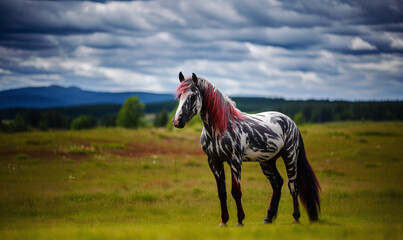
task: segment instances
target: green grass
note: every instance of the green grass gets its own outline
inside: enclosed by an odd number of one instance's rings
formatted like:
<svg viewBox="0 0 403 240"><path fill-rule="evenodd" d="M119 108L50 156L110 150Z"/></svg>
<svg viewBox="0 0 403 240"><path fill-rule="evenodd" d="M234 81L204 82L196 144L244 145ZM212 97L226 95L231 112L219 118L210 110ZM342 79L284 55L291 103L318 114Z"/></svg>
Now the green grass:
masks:
<svg viewBox="0 0 403 240"><path fill-rule="evenodd" d="M123 150L125 149L125 146L123 144L115 143L100 143L92 142L91 145L92 146L96 148L106 149Z"/></svg>
<svg viewBox="0 0 403 240"><path fill-rule="evenodd" d="M229 228L219 228L220 212L215 181L199 144L200 133L191 128L172 131L161 129L126 130L119 128L103 128L81 131L56 131L9 134L0 134L0 239L281 239L402 239L403 211L403 178L401 172L403 168L403 122L348 122L301 126L309 161L316 172L322 187L321 200L321 221L311 224L302 209L301 225L292 224L292 200L285 183L277 219L273 225L261 225L271 196L271 187L257 163L244 163L242 171L243 204L246 215L244 228L236 228L236 207L230 193L229 169L226 165L228 200L230 216ZM277 163L281 175L286 179L284 164L280 159Z"/></svg>

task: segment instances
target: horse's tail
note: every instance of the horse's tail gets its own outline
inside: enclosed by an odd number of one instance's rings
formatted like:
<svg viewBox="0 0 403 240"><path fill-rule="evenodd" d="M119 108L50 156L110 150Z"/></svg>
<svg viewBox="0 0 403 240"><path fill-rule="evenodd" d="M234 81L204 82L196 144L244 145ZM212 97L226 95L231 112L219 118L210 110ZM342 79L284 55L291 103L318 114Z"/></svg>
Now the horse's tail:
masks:
<svg viewBox="0 0 403 240"><path fill-rule="evenodd" d="M310 221L318 221L318 214L320 210L320 202L319 193L321 189L317 178L314 172L307 159L304 146L303 140L301 135L299 135L299 152L297 166L297 181L299 192L299 197L302 204L305 208L309 216Z"/></svg>

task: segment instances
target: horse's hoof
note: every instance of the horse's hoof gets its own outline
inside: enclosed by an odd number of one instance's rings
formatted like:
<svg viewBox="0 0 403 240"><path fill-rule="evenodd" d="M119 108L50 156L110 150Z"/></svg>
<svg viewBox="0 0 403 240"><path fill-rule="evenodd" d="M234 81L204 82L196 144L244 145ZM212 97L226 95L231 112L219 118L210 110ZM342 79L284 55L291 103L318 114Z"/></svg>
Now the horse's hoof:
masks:
<svg viewBox="0 0 403 240"><path fill-rule="evenodd" d="M271 224L272 222L272 220L266 219L264 219L263 224Z"/></svg>
<svg viewBox="0 0 403 240"><path fill-rule="evenodd" d="M299 220L294 219L293 222L293 224L300 224Z"/></svg>
<svg viewBox="0 0 403 240"><path fill-rule="evenodd" d="M219 224L219 227L227 227L227 224L222 222Z"/></svg>
<svg viewBox="0 0 403 240"><path fill-rule="evenodd" d="M236 225L236 227L243 227L245 225L243 223L239 223L239 221Z"/></svg>

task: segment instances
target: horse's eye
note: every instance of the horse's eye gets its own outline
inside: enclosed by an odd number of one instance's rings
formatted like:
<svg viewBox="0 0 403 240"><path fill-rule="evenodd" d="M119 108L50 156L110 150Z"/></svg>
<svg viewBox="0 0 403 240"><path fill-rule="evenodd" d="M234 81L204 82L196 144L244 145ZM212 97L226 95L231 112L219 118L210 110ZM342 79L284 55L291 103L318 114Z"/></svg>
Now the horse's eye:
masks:
<svg viewBox="0 0 403 240"><path fill-rule="evenodd" d="M194 102L196 101L196 96L194 95L192 96L191 97L191 101Z"/></svg>

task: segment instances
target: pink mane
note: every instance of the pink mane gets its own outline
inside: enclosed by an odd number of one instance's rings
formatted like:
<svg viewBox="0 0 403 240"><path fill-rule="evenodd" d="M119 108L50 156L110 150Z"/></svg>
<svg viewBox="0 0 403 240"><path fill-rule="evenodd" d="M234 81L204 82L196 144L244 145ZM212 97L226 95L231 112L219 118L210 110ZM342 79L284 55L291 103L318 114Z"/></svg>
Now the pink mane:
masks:
<svg viewBox="0 0 403 240"><path fill-rule="evenodd" d="M230 122L233 123L245 119L245 116L237 109L236 109L231 101L225 97L211 84L207 82L205 86L205 91L203 99L203 106L205 106L208 116L215 127L220 133L224 133L227 129Z"/></svg>
<svg viewBox="0 0 403 240"><path fill-rule="evenodd" d="M205 81L205 85L204 83L205 89L203 99L203 106L205 107L206 111L211 122L214 126L220 133L224 133L228 128L229 123L234 123L237 121L244 120L246 117L237 109L235 107L232 102L219 91L216 87L206 80ZM182 93L188 92L192 84L192 80L188 81L186 80L181 82L176 91L175 95L175 99L179 98Z"/></svg>
<svg viewBox="0 0 403 240"><path fill-rule="evenodd" d="M175 99L179 98L180 95L185 92L188 91L191 85L191 82L189 81L182 81L178 87L175 94Z"/></svg>

